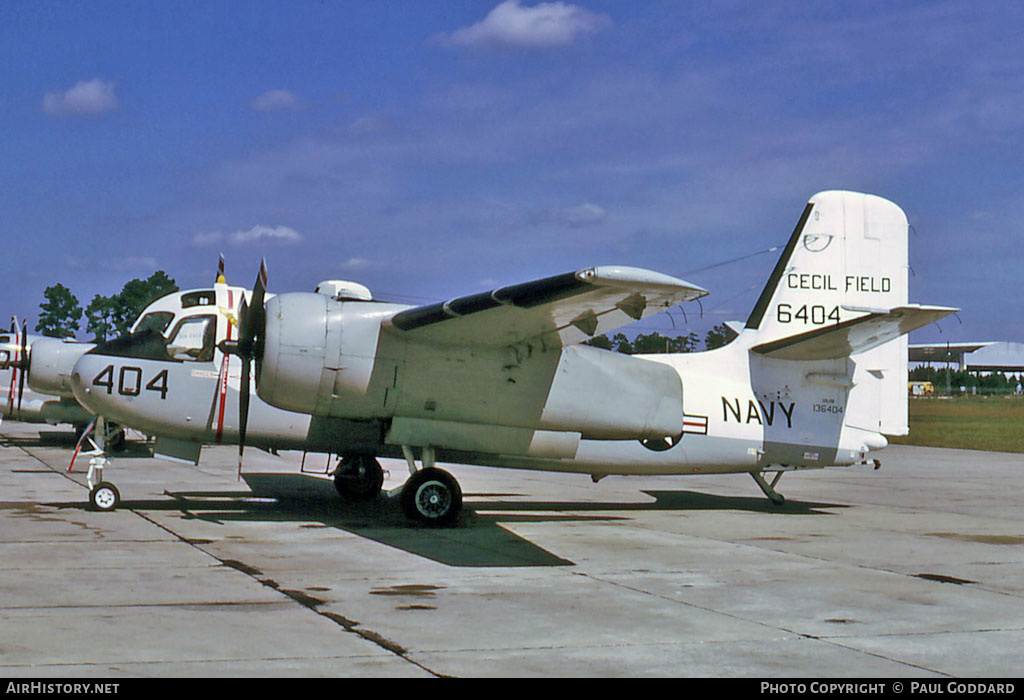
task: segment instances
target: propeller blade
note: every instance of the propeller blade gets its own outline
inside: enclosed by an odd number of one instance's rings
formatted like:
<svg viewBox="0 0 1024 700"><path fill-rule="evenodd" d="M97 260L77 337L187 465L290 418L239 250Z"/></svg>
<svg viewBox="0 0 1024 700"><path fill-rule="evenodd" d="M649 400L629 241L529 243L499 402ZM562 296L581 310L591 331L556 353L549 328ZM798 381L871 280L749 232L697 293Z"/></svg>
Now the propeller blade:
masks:
<svg viewBox="0 0 1024 700"><path fill-rule="evenodd" d="M214 283L219 283L221 284L226 283L225 270L225 262L223 254L220 254L218 266L218 272Z"/></svg>
<svg viewBox="0 0 1024 700"><path fill-rule="evenodd" d="M18 416L21 417L22 398L24 393L25 377L29 370L29 362L27 340L27 320L23 322L21 333L21 353L20 357L21 365L21 371L19 375L19 380L17 406Z"/></svg>
<svg viewBox="0 0 1024 700"><path fill-rule="evenodd" d="M238 468L237 475L239 482L241 478L244 450L246 441L247 425L249 411L250 395L250 380L251 362L248 356L243 356L242 361L242 372L240 380L239 430Z"/></svg>
<svg viewBox="0 0 1024 700"><path fill-rule="evenodd" d="M240 380L238 478L241 478L244 451L246 440L251 389L250 389L252 362L254 358L259 362L259 346L264 331L265 317L264 303L267 280L266 260L263 260L253 288L251 299L248 305L242 298L239 317L239 340L236 350L242 361L242 372Z"/></svg>

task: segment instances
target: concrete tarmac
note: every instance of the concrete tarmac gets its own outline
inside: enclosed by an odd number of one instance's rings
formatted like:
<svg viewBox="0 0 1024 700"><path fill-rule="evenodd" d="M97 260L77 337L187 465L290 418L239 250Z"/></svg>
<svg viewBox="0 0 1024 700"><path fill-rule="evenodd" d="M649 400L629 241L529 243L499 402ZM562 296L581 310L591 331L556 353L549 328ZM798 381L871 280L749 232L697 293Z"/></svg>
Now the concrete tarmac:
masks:
<svg viewBox="0 0 1024 700"><path fill-rule="evenodd" d="M199 468L147 458L144 443L135 441L105 474L122 492L121 510L107 514L89 511L84 460L66 475L74 436L58 428L3 422L0 432L0 675L5 677L434 676L1020 677L1020 651L1024 646L1024 459L1019 455L897 446L883 452L880 472L864 467L786 474L778 487L789 499L783 508L770 505L749 476L608 478L595 485L586 476L449 466L463 486L467 508L457 528L436 530L407 523L395 498L352 507L339 501L329 480L300 473L301 454L246 452L246 481L236 480L234 447L206 448ZM387 488L397 488L408 474L403 462L386 461ZM326 468L321 454L305 460L308 471Z"/></svg>

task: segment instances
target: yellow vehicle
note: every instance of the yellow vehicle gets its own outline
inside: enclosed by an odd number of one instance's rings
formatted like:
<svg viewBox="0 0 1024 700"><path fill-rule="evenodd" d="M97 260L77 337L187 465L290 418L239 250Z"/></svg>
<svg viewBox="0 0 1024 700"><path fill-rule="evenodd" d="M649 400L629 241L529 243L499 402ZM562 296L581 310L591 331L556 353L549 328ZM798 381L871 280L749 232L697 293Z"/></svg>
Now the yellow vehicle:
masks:
<svg viewBox="0 0 1024 700"><path fill-rule="evenodd" d="M931 396L934 395L934 386L932 382L928 381L909 381L908 383L909 395L913 397Z"/></svg>

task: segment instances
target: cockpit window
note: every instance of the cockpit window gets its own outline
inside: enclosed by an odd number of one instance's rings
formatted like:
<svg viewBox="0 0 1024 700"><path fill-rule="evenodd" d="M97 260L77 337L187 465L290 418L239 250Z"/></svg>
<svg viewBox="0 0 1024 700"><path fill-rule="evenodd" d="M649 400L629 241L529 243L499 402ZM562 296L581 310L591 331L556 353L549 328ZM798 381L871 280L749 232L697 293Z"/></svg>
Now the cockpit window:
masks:
<svg viewBox="0 0 1024 700"><path fill-rule="evenodd" d="M166 311L159 311L147 314L141 318L135 329L134 333L140 333L149 330L154 330L162 335L174 318L174 313Z"/></svg>
<svg viewBox="0 0 1024 700"><path fill-rule="evenodd" d="M178 323L170 337L167 348L168 353L175 359L186 361L208 362L213 360L216 320L216 316L195 316L183 319Z"/></svg>
<svg viewBox="0 0 1024 700"><path fill-rule="evenodd" d="M181 298L182 308L188 308L199 306L213 306L216 302L215 292L211 290L200 291L183 294Z"/></svg>

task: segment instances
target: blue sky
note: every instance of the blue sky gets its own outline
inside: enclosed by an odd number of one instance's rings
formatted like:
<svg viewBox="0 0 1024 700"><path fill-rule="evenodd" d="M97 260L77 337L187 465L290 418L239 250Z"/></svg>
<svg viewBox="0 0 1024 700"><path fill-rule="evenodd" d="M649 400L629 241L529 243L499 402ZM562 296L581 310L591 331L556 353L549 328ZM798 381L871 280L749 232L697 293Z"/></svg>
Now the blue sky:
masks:
<svg viewBox="0 0 1024 700"><path fill-rule="evenodd" d="M911 301L961 306L961 315L914 333L911 341L1024 340L1024 286L1020 281L1024 192L1024 53L1019 48L1024 6L1010 3L646 2L443 1L55 2L0 2L0 213L3 223L3 293L6 311L35 320L44 287L61 281L86 305L95 294L113 294L129 279L163 269L183 287L208 286L223 251L230 282L250 285L261 257L267 257L272 291L311 290L319 279L357 279L383 298L420 304L597 264L637 265L684 277L711 290L702 318L659 315L640 324L639 330L703 333L712 323L745 319L778 253L758 253L785 243L809 195L825 189L853 189L885 196L902 206L913 223ZM746 256L742 262L700 271L719 262Z"/></svg>

